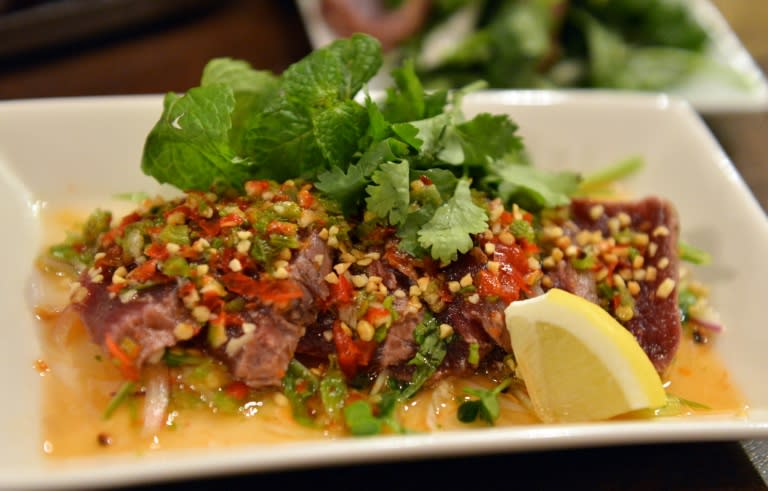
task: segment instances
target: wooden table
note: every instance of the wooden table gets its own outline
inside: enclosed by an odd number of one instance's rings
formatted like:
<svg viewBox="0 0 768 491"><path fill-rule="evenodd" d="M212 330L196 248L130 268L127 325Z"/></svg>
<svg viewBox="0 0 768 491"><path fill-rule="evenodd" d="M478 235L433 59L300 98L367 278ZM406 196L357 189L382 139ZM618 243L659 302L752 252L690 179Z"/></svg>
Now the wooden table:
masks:
<svg viewBox="0 0 768 491"><path fill-rule="evenodd" d="M0 99L151 93L182 91L197 84L204 63L214 56L229 56L249 60L255 67L279 72L311 50L300 19L292 2L234 0L215 2L215 6L163 17L150 24L131 26L115 18L110 33L13 58L0 59ZM764 489L768 462L768 442L732 442L723 442L559 450L552 452L514 453L475 457L337 467L215 478L211 480L164 484L160 489L205 489L209 486L258 489L312 488L361 489L423 489L570 488L601 489ZM707 122L765 210L768 205L768 112L744 114L728 114L706 117ZM768 2L761 0L717 0L719 6L763 69L768 71Z"/></svg>

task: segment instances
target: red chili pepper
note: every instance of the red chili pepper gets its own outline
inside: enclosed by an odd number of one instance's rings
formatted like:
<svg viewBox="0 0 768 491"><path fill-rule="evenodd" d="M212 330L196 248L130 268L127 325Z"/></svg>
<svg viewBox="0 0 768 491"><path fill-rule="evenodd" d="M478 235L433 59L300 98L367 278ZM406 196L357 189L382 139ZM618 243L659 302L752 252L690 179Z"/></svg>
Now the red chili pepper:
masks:
<svg viewBox="0 0 768 491"><path fill-rule="evenodd" d="M305 186L298 192L298 201L299 205L303 208L310 208L314 204L315 200L314 196L309 192L309 186Z"/></svg>
<svg viewBox="0 0 768 491"><path fill-rule="evenodd" d="M230 272L221 277L222 282L227 289L248 299L257 299L277 303L283 303L303 296L303 291L296 281L289 279L263 279L250 277L240 272Z"/></svg>
<svg viewBox="0 0 768 491"><path fill-rule="evenodd" d="M154 259L163 260L169 257L169 253L167 250L165 245L154 242L145 249L144 253L148 256Z"/></svg>
<svg viewBox="0 0 768 491"><path fill-rule="evenodd" d="M224 392L228 395L239 401L242 401L246 399L250 391L248 387L244 382L240 381L233 381L224 388Z"/></svg>
<svg viewBox="0 0 768 491"><path fill-rule="evenodd" d="M524 212L522 218L524 220L529 223L533 223L533 215L529 212Z"/></svg>
<svg viewBox="0 0 768 491"><path fill-rule="evenodd" d="M503 265L506 264L510 265L516 270L522 273L528 272L529 268L528 263L528 256L523 247L516 243L508 245L494 240L494 247L493 260Z"/></svg>
<svg viewBox="0 0 768 491"><path fill-rule="evenodd" d="M267 226L267 233L272 234L276 234L289 236L296 235L298 228L297 224L276 220L272 220Z"/></svg>
<svg viewBox="0 0 768 491"><path fill-rule="evenodd" d="M206 220L200 219L197 223L207 237L213 237L218 236L221 229L221 224L220 226L219 220Z"/></svg>
<svg viewBox="0 0 768 491"><path fill-rule="evenodd" d="M105 247L115 242L116 237L122 236L126 227L131 224L141 219L141 217L137 212L133 212L123 218L118 226L113 228L102 235L101 240L101 245Z"/></svg>
<svg viewBox="0 0 768 491"><path fill-rule="evenodd" d="M346 275L340 275L337 283L330 284L330 302L342 305L351 303L355 297L354 287Z"/></svg>
<svg viewBox="0 0 768 491"><path fill-rule="evenodd" d="M521 277L519 283L513 274L506 274L501 272L495 273L484 269L479 271L476 276L475 283L478 289L478 293L483 296L492 296L497 297L506 303L509 303L519 298L520 286L522 282Z"/></svg>
<svg viewBox="0 0 768 491"><path fill-rule="evenodd" d="M120 291L128 286L127 283L112 283L107 286L107 290L111 293L115 293L116 294L120 292Z"/></svg>
<svg viewBox="0 0 768 491"><path fill-rule="evenodd" d="M372 357L377 345L375 341L363 341L358 339L354 339L344 331L341 325L341 321L337 320L332 326L333 338L337 353L339 364L342 371L348 378L352 378L357 372L359 367L368 365Z"/></svg>
<svg viewBox="0 0 768 491"><path fill-rule="evenodd" d="M246 182L244 187L247 194L250 196L260 195L261 194L269 189L269 182L265 180L251 180Z"/></svg>
<svg viewBox="0 0 768 491"><path fill-rule="evenodd" d="M163 212L163 216L167 223L168 217L176 213L182 213L185 217L189 217L193 215L192 210L186 205L180 205Z"/></svg>
<svg viewBox="0 0 768 491"><path fill-rule="evenodd" d="M141 264L127 274L126 278L140 282L144 282L147 281L157 274L157 262L154 258Z"/></svg>
<svg viewBox="0 0 768 491"><path fill-rule="evenodd" d="M376 306L369 306L364 315L365 320L375 326L381 325L385 322L390 318L391 314L389 310L385 308Z"/></svg>
<svg viewBox="0 0 768 491"><path fill-rule="evenodd" d="M231 213L219 219L219 226L222 228L228 228L240 225L244 222L244 218L238 214L234 213Z"/></svg>
<svg viewBox="0 0 768 491"><path fill-rule="evenodd" d="M135 381L139 379L138 370L134 363L135 356L131 356L121 349L108 333L107 335L106 333L104 341L108 351L114 359L118 361L118 367L125 378L131 380Z"/></svg>
<svg viewBox="0 0 768 491"><path fill-rule="evenodd" d="M499 218L499 222L504 226L508 226L510 224L514 221L514 217L512 213L507 210L503 210Z"/></svg>
<svg viewBox="0 0 768 491"><path fill-rule="evenodd" d="M422 183L427 186L432 184L433 182L429 177L425 175L422 175L418 177Z"/></svg>

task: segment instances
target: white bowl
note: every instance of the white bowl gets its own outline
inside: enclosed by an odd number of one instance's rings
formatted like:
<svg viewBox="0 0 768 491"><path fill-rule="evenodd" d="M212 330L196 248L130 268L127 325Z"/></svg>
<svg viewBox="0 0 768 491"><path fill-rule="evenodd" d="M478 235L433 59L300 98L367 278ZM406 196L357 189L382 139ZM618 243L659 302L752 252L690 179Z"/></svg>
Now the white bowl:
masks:
<svg viewBox="0 0 768 491"><path fill-rule="evenodd" d="M714 114L732 112L755 112L768 110L768 82L765 75L714 4L707 0L680 0L690 11L693 17L707 30L711 37L711 42L705 55L713 64L703 66L695 71L688 79L679 85L662 91L686 99L698 111L703 114ZM319 0L296 0L301 17L313 48L319 48L331 42L338 37L322 17ZM388 72L396 65L396 57L391 54L384 59L386 67L372 81L371 87L382 89L390 86L392 82ZM441 41L448 33L441 32L438 36ZM445 41L449 45L453 42L455 35Z"/></svg>

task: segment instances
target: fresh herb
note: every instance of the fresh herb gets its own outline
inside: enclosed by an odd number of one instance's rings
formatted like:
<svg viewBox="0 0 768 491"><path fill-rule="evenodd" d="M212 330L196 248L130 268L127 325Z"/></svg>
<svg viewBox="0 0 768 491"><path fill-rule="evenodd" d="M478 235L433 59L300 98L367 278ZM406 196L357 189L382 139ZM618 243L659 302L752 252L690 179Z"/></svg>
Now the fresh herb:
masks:
<svg viewBox="0 0 768 491"><path fill-rule="evenodd" d="M248 179L309 179L331 204L335 204L350 218L365 210L396 229L403 250L417 256L428 255L446 264L471 247L473 235L487 229L487 213L472 194L476 191L518 202L529 210L565 204L578 187L579 175L568 172L551 173L529 166L516 125L508 116L481 113L468 120L461 111L461 100L467 92L486 86L474 83L453 92L425 90L410 58L392 72L394 84L379 101L366 94L361 103L358 97L368 81L378 72L382 63L381 47L374 38L361 34L336 41L292 65L280 76L252 69L246 62L225 58L214 59L205 67L200 85L182 94L166 94L163 114L146 140L141 168L156 179L184 190L240 191ZM272 256L269 250L295 246L275 239L266 244L255 244L250 254L262 262ZM183 229L166 231L170 239L185 244ZM410 185L419 180L435 183L423 189Z"/></svg>
<svg viewBox="0 0 768 491"><path fill-rule="evenodd" d="M700 24L685 3L660 0L443 0L434 3L429 19L421 31L400 46L404 57L416 56L417 71L429 88L455 88L477 79L485 80L493 88L607 87L620 89L665 90L685 82L695 71L712 67L725 74L733 72L707 55L710 37L706 27ZM449 36L452 43L440 43Z"/></svg>
<svg viewBox="0 0 768 491"><path fill-rule="evenodd" d="M711 263L711 255L707 252L683 241L678 241L678 251L681 260L698 265L707 265Z"/></svg>
<svg viewBox="0 0 768 491"><path fill-rule="evenodd" d="M294 419L301 424L309 426L313 426L313 420L309 413L307 406L307 402L316 392L320 386L320 382L316 376L305 366L295 359L292 359L289 364L287 372L283 378L282 382L283 392L290 402L293 412Z"/></svg>
<svg viewBox="0 0 768 491"><path fill-rule="evenodd" d="M690 319L690 309L698 302L699 298L697 295L688 288L683 287L678 290L678 307L680 314L680 321L684 324Z"/></svg>
<svg viewBox="0 0 768 491"><path fill-rule="evenodd" d="M445 357L447 350L448 338L442 340L440 336L439 321L426 312L425 318L414 330L413 336L418 345L417 354L407 363L415 367L410 383L405 387L401 394L401 399L408 399L417 393L423 385L435 372Z"/></svg>
<svg viewBox="0 0 768 491"><path fill-rule="evenodd" d="M98 246L98 240L101 235L109 230L113 215L108 211L98 209L92 212L78 231L69 233L66 240L50 247L47 254L62 265L72 269L78 274L93 264L94 255Z"/></svg>
<svg viewBox="0 0 768 491"><path fill-rule="evenodd" d="M465 392L478 398L463 402L458 409L457 417L461 422L468 423L474 422L478 417L493 425L498 418L500 413L500 408L498 400L498 395L510 385L512 378L505 380L493 389L484 389L464 388Z"/></svg>
<svg viewBox="0 0 768 491"><path fill-rule="evenodd" d="M131 381L125 381L119 388L108 403L103 415L103 419L109 419L120 406L127 401L134 392L135 388L135 383Z"/></svg>
<svg viewBox="0 0 768 491"><path fill-rule="evenodd" d="M327 415L333 422L340 418L348 392L344 376L340 369L337 358L334 354L329 357L329 364L325 374L320 382L319 391L324 410Z"/></svg>
<svg viewBox="0 0 768 491"><path fill-rule="evenodd" d="M579 192L582 194L588 194L603 189L608 186L637 172L644 166L644 161L641 157L633 156L610 165L584 177L579 186Z"/></svg>

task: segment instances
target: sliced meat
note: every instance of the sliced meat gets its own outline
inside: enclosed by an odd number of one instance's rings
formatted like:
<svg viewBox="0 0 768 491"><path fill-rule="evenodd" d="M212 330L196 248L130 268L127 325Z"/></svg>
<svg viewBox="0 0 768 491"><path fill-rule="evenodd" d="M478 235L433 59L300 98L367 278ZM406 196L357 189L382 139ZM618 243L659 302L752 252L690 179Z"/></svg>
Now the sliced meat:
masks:
<svg viewBox="0 0 768 491"><path fill-rule="evenodd" d="M278 387L306 331L306 326L312 326L317 322L320 308L329 295L329 289L324 278L331 270L333 262L328 244L313 233L305 240L304 245L296 254L289 267L290 277L299 284L304 293L302 297L284 306L259 307L246 312L246 316L255 328L249 331L243 331L236 336L230 337L225 346L219 353L230 366L234 376L240 379L253 388ZM305 348L310 349L308 343Z"/></svg>
<svg viewBox="0 0 768 491"><path fill-rule="evenodd" d="M481 326L483 330L496 344L507 352L511 352L512 350L510 339L506 324L504 312L505 304L501 301L492 303L486 302L482 302L475 304L467 302L462 302L461 313L471 323Z"/></svg>
<svg viewBox="0 0 768 491"><path fill-rule="evenodd" d="M681 325L679 313L676 286L679 279L679 262L677 248L679 229L679 223L676 211L669 202L655 197L651 197L635 202L599 202L587 199L575 199L571 206L572 221L581 229L598 230L608 236L609 228L608 220L624 212L631 218L631 229L646 233L654 248L648 248L643 260L646 266L655 266L656 275L654 280L639 281L641 291L635 297L635 313L632 319L623 324L636 338L659 372L665 371L677 351L681 335ZM658 286L669 279L675 287L668 296L660 296L656 294ZM603 206L605 214L596 220L590 216L590 212L595 204Z"/></svg>
<svg viewBox="0 0 768 491"><path fill-rule="evenodd" d="M133 300L124 303L117 297L111 297L104 283L93 283L85 273L81 280L81 285L88 292L82 300L73 304L93 340L107 350L106 343L107 337L119 345L126 337L140 347L140 351L134 362L140 368L145 361L165 348L175 345L178 341L174 334L174 330L179 323L196 324L178 296L176 284L169 284L153 287L145 290Z"/></svg>
<svg viewBox="0 0 768 491"><path fill-rule="evenodd" d="M314 366L328 361L328 356L336 352L335 345L330 335L335 318L333 314L328 312L321 313L316 322L306 327L305 334L300 339L296 349L297 356L301 355L302 359L307 360L307 364Z"/></svg>
<svg viewBox="0 0 768 491"><path fill-rule="evenodd" d="M290 271L291 277L303 285L317 302L326 300L329 294L329 289L324 277L332 271L333 261L329 248L326 242L313 232L305 241L304 247L298 251L292 261Z"/></svg>
<svg viewBox="0 0 768 491"><path fill-rule="evenodd" d="M598 303L597 288L594 276L588 272L580 271L576 270L569 262L562 260L557 263L556 269L549 271L548 274L553 283L552 287L562 289L570 292L587 299L594 303Z"/></svg>
<svg viewBox="0 0 768 491"><path fill-rule="evenodd" d="M374 357L374 366L381 369L398 365L406 362L412 358L416 353L418 347L413 335L414 329L423 321L423 311L412 312L407 309L407 299L397 299L393 305L394 309L398 312L398 319L394 321L387 331L387 335L384 341L380 344Z"/></svg>
<svg viewBox="0 0 768 491"><path fill-rule="evenodd" d="M226 360L234 376L253 388L279 387L286 372L289 363L294 356L299 340L304 332L304 328L297 324L290 322L269 308L249 312L249 320L254 327L252 331L244 331L241 336L231 338L224 349Z"/></svg>

